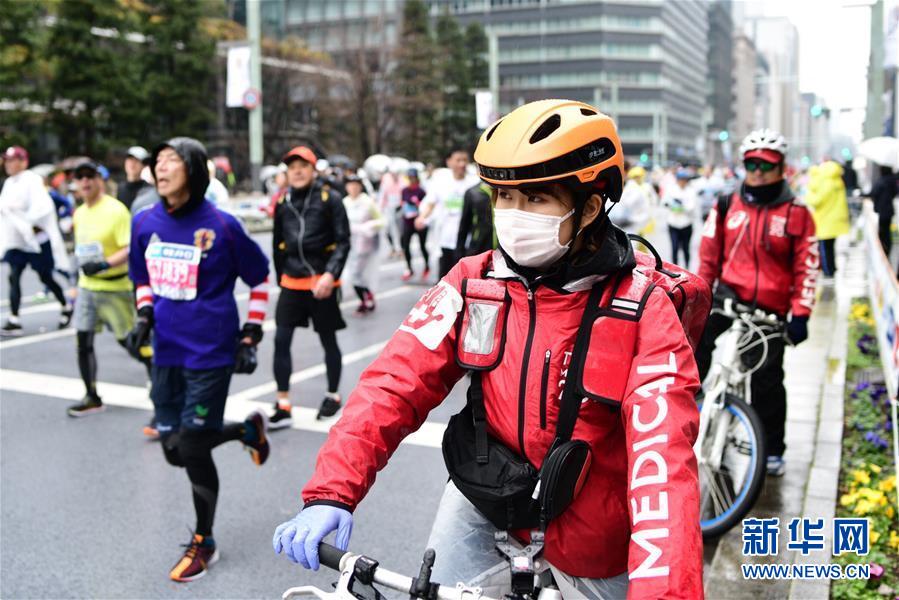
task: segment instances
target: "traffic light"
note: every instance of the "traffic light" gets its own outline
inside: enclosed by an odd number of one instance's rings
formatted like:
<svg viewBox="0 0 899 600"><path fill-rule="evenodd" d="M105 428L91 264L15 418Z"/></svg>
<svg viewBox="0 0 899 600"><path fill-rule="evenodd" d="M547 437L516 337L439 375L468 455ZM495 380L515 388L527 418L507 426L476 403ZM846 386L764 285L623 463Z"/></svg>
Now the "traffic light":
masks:
<svg viewBox="0 0 899 600"><path fill-rule="evenodd" d="M801 163L803 167L807 167L811 164L811 160L809 156L803 156L801 160Z"/></svg>
<svg viewBox="0 0 899 600"><path fill-rule="evenodd" d="M845 160L849 160L853 157L852 156L851 150L847 147L843 147L841 151L842 156Z"/></svg>
<svg viewBox="0 0 899 600"><path fill-rule="evenodd" d="M649 156L646 152L642 152L644 153L641 153L639 159L641 163L647 163L649 160Z"/></svg>
<svg viewBox="0 0 899 600"><path fill-rule="evenodd" d="M722 142L726 142L729 138L729 132L726 130L722 130L718 135L718 139Z"/></svg>
<svg viewBox="0 0 899 600"><path fill-rule="evenodd" d="M810 109L810 114L813 118L817 118L821 116L824 112L824 108L819 104L813 104Z"/></svg>

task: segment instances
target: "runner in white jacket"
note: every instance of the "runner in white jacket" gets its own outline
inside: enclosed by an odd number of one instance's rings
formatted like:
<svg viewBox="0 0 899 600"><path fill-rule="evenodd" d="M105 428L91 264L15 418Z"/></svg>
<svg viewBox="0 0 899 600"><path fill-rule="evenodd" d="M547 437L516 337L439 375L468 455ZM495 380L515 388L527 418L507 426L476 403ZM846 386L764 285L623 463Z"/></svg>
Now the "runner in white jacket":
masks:
<svg viewBox="0 0 899 600"><path fill-rule="evenodd" d="M61 287L53 278L54 266L68 271L68 258L58 225L55 206L39 175L28 170L28 155L26 150L19 146L11 146L3 154L5 172L9 175L0 191L0 257L10 265L9 283L10 317L0 330L3 335L21 335L23 331L19 317L19 310L21 302L21 276L28 265L38 274L41 281L59 302L62 308L59 323L60 329L69 325L74 309L66 299Z"/></svg>

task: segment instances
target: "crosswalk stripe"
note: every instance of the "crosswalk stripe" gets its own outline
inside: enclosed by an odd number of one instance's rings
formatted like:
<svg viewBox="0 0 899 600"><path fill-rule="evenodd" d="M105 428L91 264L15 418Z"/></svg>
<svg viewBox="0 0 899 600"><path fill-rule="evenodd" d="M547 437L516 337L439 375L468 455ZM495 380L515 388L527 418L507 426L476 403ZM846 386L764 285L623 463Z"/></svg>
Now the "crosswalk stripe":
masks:
<svg viewBox="0 0 899 600"><path fill-rule="evenodd" d="M70 327L65 329L38 334L27 335L19 338L7 339L0 343L0 351L20 346L28 345L75 335L75 330ZM384 299L414 291L422 292L421 288L408 285L401 285L375 294L375 300ZM273 331L275 327L274 319L268 319L263 325L263 331ZM345 310L357 304L357 300L347 300L340 304L341 310ZM242 295L244 300L249 297L247 292L236 296L239 302ZM270 311L274 311L274 302L269 302ZM278 290L273 290L274 294L278 294Z"/></svg>
<svg viewBox="0 0 899 600"><path fill-rule="evenodd" d="M53 375L40 374L23 371L0 369L0 390L75 401L82 397L83 384L80 379ZM96 388L107 405L150 411L153 407L145 387L99 382ZM230 421L242 421L251 411L268 407L269 403L256 400L240 392L229 397L226 405L225 418ZM294 407L292 428L297 430L327 433L337 420L331 419L320 421L316 420L317 409L302 407ZM440 448L446 424L428 421L417 431L406 438L403 443L421 447ZM377 352L386 341L345 356L344 364L361 360ZM320 364L294 374L290 381L302 381L324 372L324 365Z"/></svg>
<svg viewBox="0 0 899 600"><path fill-rule="evenodd" d="M55 299L51 298L45 302L24 307L20 309L19 316L26 316L39 313L59 311L61 307ZM379 266L379 271L386 272L400 269L405 267L404 261L394 261ZM2 308L2 316L5 317L8 308L9 300L0 302L0 308ZM249 293L244 292L236 295L237 301L244 301L248 299ZM277 293L278 289L277 286L273 286L273 292ZM31 296L30 299L34 300L37 296Z"/></svg>

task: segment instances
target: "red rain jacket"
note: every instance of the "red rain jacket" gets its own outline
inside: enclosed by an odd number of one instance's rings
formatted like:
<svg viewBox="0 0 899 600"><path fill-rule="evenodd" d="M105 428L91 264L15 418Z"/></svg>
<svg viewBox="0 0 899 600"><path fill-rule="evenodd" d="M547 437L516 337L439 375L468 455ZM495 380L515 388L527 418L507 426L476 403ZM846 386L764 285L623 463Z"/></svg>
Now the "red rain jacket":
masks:
<svg viewBox="0 0 899 600"><path fill-rule="evenodd" d="M820 264L814 222L808 209L792 196L787 185L779 199L766 205L749 202L739 193L733 193L725 217L719 220L717 204L711 211L705 223L701 245L699 274L713 289L716 279L732 288L741 301L784 316L789 312L794 316L809 316L814 305L817 275Z"/></svg>
<svg viewBox="0 0 899 600"><path fill-rule="evenodd" d="M583 402L573 436L591 444L593 460L587 480L573 504L547 527L544 557L563 572L579 577L606 578L630 572L629 598L702 598L703 592L697 465L692 447L699 427L694 394L700 385L692 351L672 303L662 289L655 287L638 313L635 354L630 366L609 359L603 378L620 381L619 409L590 399ZM422 297L377 359L367 368L319 454L314 475L302 491L305 504L326 503L354 510L403 438L418 429L465 373L456 363L456 319L463 307L462 278L480 279L492 261L490 252L462 259L448 275ZM554 437L559 400L590 287L566 294L541 285L532 292L509 270L498 250L492 257L493 270L486 276L506 280L511 300L507 321L504 353L498 366L482 376L489 433L539 467ZM585 387L609 389L609 381L601 381L593 368L595 382L584 381ZM591 348L588 361L602 350ZM515 532L523 540L527 532Z"/></svg>

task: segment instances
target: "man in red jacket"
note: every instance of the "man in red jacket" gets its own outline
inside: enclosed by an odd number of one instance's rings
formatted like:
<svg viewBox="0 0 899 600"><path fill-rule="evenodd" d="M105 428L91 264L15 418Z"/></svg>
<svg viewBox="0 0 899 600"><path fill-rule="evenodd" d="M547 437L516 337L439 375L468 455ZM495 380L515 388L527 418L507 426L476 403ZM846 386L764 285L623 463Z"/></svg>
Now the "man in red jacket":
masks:
<svg viewBox="0 0 899 600"><path fill-rule="evenodd" d="M318 546L323 537L336 529L336 546L347 548L355 509L404 437L417 430L466 372L461 365L480 364L484 369L473 375L468 426L486 425L486 435L474 442L451 436L449 450L477 450L481 441L504 456L489 455L489 465L529 464L535 472L547 463L562 426L564 408L578 407L568 441L587 446L593 463L579 471L572 502L545 526L544 564L566 598L701 598L703 593L697 464L692 448L699 424L694 395L699 386L694 357L674 306L662 288L652 286L639 271L627 235L610 224L603 207L620 198L624 158L614 122L589 105L562 99L528 103L505 116L482 136L475 154L481 177L491 188L499 249L464 258L417 303L377 359L367 368L318 456L315 472L302 491L304 510L275 530L273 549L308 568L318 569ZM495 598L510 591L510 567L494 550L494 533L503 529L526 541L531 525L495 525L498 518L455 484L460 470L450 467L454 479L445 487L428 544L437 554L432 580L450 586L461 581ZM584 320L591 334L587 349L574 343L586 311L601 294L599 317ZM547 475L542 493L554 489L559 481ZM503 473L484 485L502 489ZM464 430L465 419L452 421Z"/></svg>
<svg viewBox="0 0 899 600"><path fill-rule="evenodd" d="M787 318L786 341L794 345L807 339L807 321L814 305L819 261L814 222L808 209L796 199L784 177L784 161L787 146L782 134L763 128L749 134L740 146L747 175L741 189L733 194L728 201L713 208L706 221L700 248L700 275L715 291L716 300L729 297ZM784 338L770 339L766 362L752 376L751 387L752 404L765 426L768 475L782 476L786 470L783 456L785 449L786 392L783 382ZM700 378L704 379L709 369L716 338L729 328L731 323L726 317L713 313L709 319L696 355Z"/></svg>

